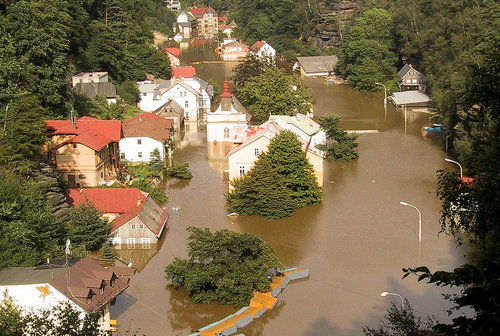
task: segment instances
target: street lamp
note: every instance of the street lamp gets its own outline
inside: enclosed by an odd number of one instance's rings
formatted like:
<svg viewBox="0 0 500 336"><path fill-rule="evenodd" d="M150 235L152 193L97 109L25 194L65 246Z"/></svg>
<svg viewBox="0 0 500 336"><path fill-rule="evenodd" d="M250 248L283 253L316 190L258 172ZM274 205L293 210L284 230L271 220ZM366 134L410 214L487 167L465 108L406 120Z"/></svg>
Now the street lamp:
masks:
<svg viewBox="0 0 500 336"><path fill-rule="evenodd" d="M457 164L459 166L460 170L460 178L464 177L463 176L463 169L460 163L456 161L452 160L448 158L445 158L445 161Z"/></svg>
<svg viewBox="0 0 500 336"><path fill-rule="evenodd" d="M419 244L420 244L422 239L421 238L421 213L419 209L415 206L405 202L403 202L401 200L400 204L402 205L411 207L417 210L419 217Z"/></svg>
<svg viewBox="0 0 500 336"><path fill-rule="evenodd" d="M385 117L386 119L387 109L387 89L385 85L381 83L377 82L376 81L375 85L383 86L384 88L384 105Z"/></svg>
<svg viewBox="0 0 500 336"><path fill-rule="evenodd" d="M396 293L385 292L385 291L380 294L380 295L384 297L386 297L388 295L397 296L401 298L401 302L402 310L406 309L405 308L404 304L404 300L402 296Z"/></svg>
<svg viewBox="0 0 500 336"><path fill-rule="evenodd" d="M388 106L387 105L387 89L385 85L381 83L377 82L376 81L375 85L383 86L384 88L384 107Z"/></svg>

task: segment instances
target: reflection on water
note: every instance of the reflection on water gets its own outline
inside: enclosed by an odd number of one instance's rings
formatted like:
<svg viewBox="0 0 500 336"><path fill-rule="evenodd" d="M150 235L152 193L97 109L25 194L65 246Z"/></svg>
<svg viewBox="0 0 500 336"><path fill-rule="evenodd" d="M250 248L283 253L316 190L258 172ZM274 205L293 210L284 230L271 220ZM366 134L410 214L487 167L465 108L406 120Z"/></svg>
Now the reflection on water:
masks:
<svg viewBox="0 0 500 336"><path fill-rule="evenodd" d="M136 246L130 249L125 243L121 249L116 249L115 252L118 258L122 262L127 265L132 264L129 266L134 268L138 271L141 271L150 259L158 252L160 244L150 244L146 245L140 244L133 244Z"/></svg>
<svg viewBox="0 0 500 336"><path fill-rule="evenodd" d="M184 290L170 287L165 279L164 267L176 257L187 258L186 227L209 227L212 231L224 228L239 232L252 232L271 244L284 266L298 266L311 269L311 279L288 286L279 297L281 304L242 330L245 335L360 335L362 325L376 325L394 298L380 298L382 291L395 292L410 300L416 311L436 315L442 321L449 319L443 311L450 305L440 297L442 289L417 282L414 278L402 279L401 267L418 266L418 220L416 214L398 203L403 200L418 207L422 213L422 263L433 269L451 269L462 262L461 254L450 237L438 236L440 201L435 197L436 181L435 171L445 167L443 150L421 136L419 128L429 120L425 114L408 112L408 133L404 135L404 114L390 105L384 118L383 94L361 93L346 86L328 85L321 79L304 79L305 84L311 88L316 102L316 116L334 113L341 116L341 127L349 129L378 129L380 133L359 136L359 159L349 163L326 163L324 169L324 204L300 209L290 218L274 221L258 217L226 217L224 192L228 189L221 172L225 165L220 161L207 159L207 153L214 150L207 147L204 128L197 125L174 155L174 162L189 162L193 178L189 181L170 181L166 185L171 200L166 207L179 207L178 211L171 212L168 231L158 252L141 271L134 276L125 294L135 301L119 297L116 306L112 308L112 317L125 327L130 320L147 335L188 335L191 331L220 319L235 311L232 307L215 304L207 305L194 304ZM209 78L223 78L230 75L220 64L196 64L197 70L201 65Z"/></svg>

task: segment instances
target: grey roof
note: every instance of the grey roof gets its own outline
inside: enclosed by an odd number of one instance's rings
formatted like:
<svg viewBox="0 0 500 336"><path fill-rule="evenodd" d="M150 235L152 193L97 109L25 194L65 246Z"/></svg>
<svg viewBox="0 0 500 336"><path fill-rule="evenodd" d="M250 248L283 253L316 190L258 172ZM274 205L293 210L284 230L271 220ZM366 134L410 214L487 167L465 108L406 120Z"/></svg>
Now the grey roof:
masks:
<svg viewBox="0 0 500 336"><path fill-rule="evenodd" d="M394 92L392 96L390 98L395 104L399 106L402 105L417 104L422 103L427 103L431 101L431 98L426 94L420 91L414 90L409 91L399 92Z"/></svg>
<svg viewBox="0 0 500 336"><path fill-rule="evenodd" d="M116 87L113 83L109 82L100 82L96 83L76 83L75 88L78 92L83 94L89 98L93 100L97 95L103 95L109 98L117 98Z"/></svg>
<svg viewBox="0 0 500 336"><path fill-rule="evenodd" d="M194 76L193 79L200 83L201 88L204 89L211 98L215 95L214 94L213 86L211 85L206 81L196 76Z"/></svg>
<svg viewBox="0 0 500 336"><path fill-rule="evenodd" d="M168 219L168 213L163 209L159 207L156 203L151 197L147 197L144 205L139 213L139 217L150 230L158 237L159 237Z"/></svg>
<svg viewBox="0 0 500 336"><path fill-rule="evenodd" d="M411 69L412 69L419 74L422 75L421 73L412 67L412 65L407 63L398 71L397 75L401 78Z"/></svg>
<svg viewBox="0 0 500 336"><path fill-rule="evenodd" d="M64 271L68 267L63 267L65 263L65 260L54 260L49 264L45 264L35 267L15 267L4 269L0 271L0 286L15 285L25 285L47 283L53 280L56 276ZM70 258L67 265L72 265L81 259L79 258Z"/></svg>
<svg viewBox="0 0 500 336"><path fill-rule="evenodd" d="M249 115L249 114L245 108L239 101L234 94L233 96L232 94L232 104L233 106L236 110L237 111L241 113L245 113L245 114Z"/></svg>
<svg viewBox="0 0 500 336"><path fill-rule="evenodd" d="M137 82L137 85L140 93L153 93L158 84L152 83L141 82Z"/></svg>
<svg viewBox="0 0 500 336"><path fill-rule="evenodd" d="M180 26L183 27L189 27L192 25L188 22L182 22L177 24Z"/></svg>
<svg viewBox="0 0 500 336"><path fill-rule="evenodd" d="M172 99L169 99L166 103L162 105L158 108L151 113L153 113L157 115L162 114L169 106L175 114L177 114L177 116L182 117L184 113L184 109L176 102Z"/></svg>
<svg viewBox="0 0 500 336"><path fill-rule="evenodd" d="M329 56L315 56L297 57L297 60L306 73L316 73L333 72L334 68L338 61L338 57L335 55L331 55Z"/></svg>

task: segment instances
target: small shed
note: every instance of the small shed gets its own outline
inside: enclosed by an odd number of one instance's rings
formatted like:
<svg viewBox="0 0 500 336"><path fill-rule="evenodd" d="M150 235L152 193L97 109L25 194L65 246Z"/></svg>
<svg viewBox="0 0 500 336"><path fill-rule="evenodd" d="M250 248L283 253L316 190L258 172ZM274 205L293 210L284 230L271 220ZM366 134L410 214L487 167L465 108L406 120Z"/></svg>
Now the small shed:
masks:
<svg viewBox="0 0 500 336"><path fill-rule="evenodd" d="M338 61L338 57L335 55L331 55L329 56L315 56L297 57L297 61L294 66L294 70L300 70L301 75L306 77L327 76L332 74L336 65Z"/></svg>

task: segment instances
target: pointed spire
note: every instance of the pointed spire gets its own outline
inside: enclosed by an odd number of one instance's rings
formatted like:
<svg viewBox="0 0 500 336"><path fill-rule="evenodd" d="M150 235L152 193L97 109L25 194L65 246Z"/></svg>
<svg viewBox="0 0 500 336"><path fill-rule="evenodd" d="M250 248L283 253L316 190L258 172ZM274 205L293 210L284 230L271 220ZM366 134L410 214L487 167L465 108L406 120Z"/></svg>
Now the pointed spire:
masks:
<svg viewBox="0 0 500 336"><path fill-rule="evenodd" d="M223 92L221 96L221 98L231 98L232 96L232 95L229 91L229 85L227 80L226 78L223 87Z"/></svg>

